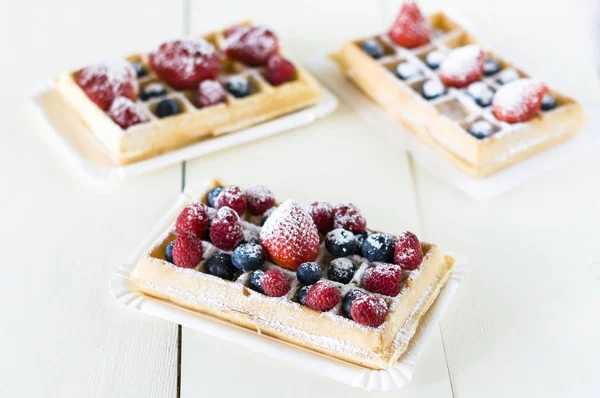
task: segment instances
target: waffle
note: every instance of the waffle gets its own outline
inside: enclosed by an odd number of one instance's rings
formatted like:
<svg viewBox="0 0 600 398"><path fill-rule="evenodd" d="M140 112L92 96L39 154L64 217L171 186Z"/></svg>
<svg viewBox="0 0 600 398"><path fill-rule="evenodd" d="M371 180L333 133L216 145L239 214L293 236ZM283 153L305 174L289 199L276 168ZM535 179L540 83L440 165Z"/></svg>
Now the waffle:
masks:
<svg viewBox="0 0 600 398"><path fill-rule="evenodd" d="M251 272L237 272L231 282L206 273L205 260L220 251L208 241L203 241L203 260L193 269L180 268L166 261L164 254L166 246L176 237L174 222L140 258L130 276L131 283L144 294L174 303L178 305L282 340L295 345L335 358L373 369L387 369L394 365L407 347L421 319L435 299L448 278L454 264L454 259L443 254L438 246L422 242L424 260L416 271L403 271L402 287L397 297L392 297L369 293L384 299L390 309L383 323L377 327L364 326L344 316L341 301L330 311L320 312L300 304L297 297L301 285L294 272L279 266L267 259L261 270L276 269L284 273L290 284L290 291L284 297L269 297L250 288L249 283ZM365 270L372 266L366 259L352 254L351 259L357 269L352 280L347 285L331 281L340 290L342 299L350 289L362 289L360 283ZM246 241L260 234L260 217L245 214L242 219ZM316 261L327 275L327 266L333 258L325 248L322 236ZM207 203L206 195L213 187L223 185L215 179L197 200ZM208 217L214 217L215 210L211 209Z"/></svg>
<svg viewBox="0 0 600 398"><path fill-rule="evenodd" d="M237 98L227 92L225 103L199 109L196 103L197 90L177 90L162 80L149 66L148 53L137 53L126 57L127 61L141 63L149 73L145 76L137 79L140 90L153 83L161 83L167 90L166 97L144 101L137 99L137 104L147 121L130 127L124 130L118 125L101 109L92 102L74 80L74 71L60 75L56 81L56 88L80 118L90 129L114 162L118 164L127 164L147 158L205 139L236 131L318 103L322 97L321 89L313 77L297 65L293 80L275 87L267 81L265 67L250 67L223 56L221 70L218 80L224 82L232 78L241 77L247 78L251 87L251 95L243 98ZM173 98L179 105L182 113L164 118L157 117L156 112L157 103L164 98ZM204 39L213 44L221 55L225 44L224 30L203 35Z"/></svg>
<svg viewBox="0 0 600 398"><path fill-rule="evenodd" d="M439 81L439 72L427 66L425 59L430 52L437 51L446 55L454 49L471 44L482 45L476 38L444 13L437 13L428 17L433 34L430 43L410 50L395 44L387 34L355 40L345 44L332 58L347 77L377 103L406 125L425 142L443 154L458 167L473 177L484 177L566 140L579 132L584 122L584 116L580 104L563 94L550 90L549 94L555 98L557 106L551 110L541 112L527 122L511 124L498 120L490 108L478 105L467 93L466 89L448 88L446 94L432 100L426 100L420 93L427 80ZM500 63L501 70L497 73L483 78L482 82L495 93L500 87L498 79L504 74L515 74L523 78L529 75L491 51L485 50L486 56ZM361 49L361 44L368 39L376 39L384 49L384 56L375 60ZM401 80L393 74L398 65L407 61L418 68L418 74L407 80ZM474 123L482 120L489 122L493 129L485 138L479 139L469 133L468 129Z"/></svg>

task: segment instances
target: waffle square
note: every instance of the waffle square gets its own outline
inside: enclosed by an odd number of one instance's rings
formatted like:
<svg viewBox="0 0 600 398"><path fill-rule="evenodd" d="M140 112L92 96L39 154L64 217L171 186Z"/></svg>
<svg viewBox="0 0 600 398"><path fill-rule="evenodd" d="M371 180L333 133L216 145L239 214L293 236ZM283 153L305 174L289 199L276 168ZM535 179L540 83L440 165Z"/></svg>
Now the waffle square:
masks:
<svg viewBox="0 0 600 398"><path fill-rule="evenodd" d="M431 41L426 45L411 49L404 48L394 43L386 33L349 42L331 56L347 78L387 111L410 128L422 140L440 152L458 167L473 177L481 178L489 175L570 138L580 132L585 119L581 105L574 100L554 90L548 91L556 100L557 106L553 109L541 112L535 117L526 122L511 124L498 120L489 106L481 106L468 94L466 88L447 88L446 93L429 101L421 93L428 80L440 85L439 70L430 67L425 63L430 52L432 58L448 55L452 50L472 44L483 46L479 40L444 13L437 13L428 17L433 33ZM482 78L481 82L494 93L502 86L502 78L527 78L527 74L492 51L484 49L487 57L497 61L501 67L498 72ZM384 48L382 58L374 59L361 49L361 44L367 39L374 39ZM479 121L487 121L492 126L491 133L480 139L468 133L469 127ZM415 74L403 81L394 74L399 64L409 64L417 70Z"/></svg>
<svg viewBox="0 0 600 398"><path fill-rule="evenodd" d="M203 241L203 260L193 269L180 268L166 261L164 255L165 247L176 237L175 222L142 255L130 276L131 282L144 294L168 301L180 306L241 326L338 359L374 369L386 369L392 367L407 347L418 326L420 320L434 301L450 275L454 262L452 257L444 255L437 245L422 242L424 258L419 268L413 271L403 271L402 287L397 297L392 297L371 293L382 298L389 308L384 323L377 327L363 326L344 316L341 302L330 311L320 312L300 304L296 298L301 286L294 272L281 267L267 260L261 270L277 269L285 275L290 284L290 291L283 297L270 297L249 288L251 272L237 272L231 282L206 273L205 261L215 254L222 251L207 241ZM348 256L357 270L348 285L332 281L343 297L351 289L365 290L361 287L361 280L365 271L374 265L359 255ZM261 216L252 216L245 214L242 221L246 240L252 240L259 236ZM333 258L327 251L322 236L316 261L323 270L326 279L328 265ZM224 185L215 179L196 200L206 203L206 195L212 188ZM209 217L214 217L215 212L212 208Z"/></svg>

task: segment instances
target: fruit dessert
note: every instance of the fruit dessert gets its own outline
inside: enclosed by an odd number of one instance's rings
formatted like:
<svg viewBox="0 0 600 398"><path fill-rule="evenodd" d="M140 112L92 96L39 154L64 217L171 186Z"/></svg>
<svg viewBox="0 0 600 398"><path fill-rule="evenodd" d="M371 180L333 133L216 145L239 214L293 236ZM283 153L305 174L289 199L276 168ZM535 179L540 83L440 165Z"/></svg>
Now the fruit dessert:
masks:
<svg viewBox="0 0 600 398"><path fill-rule="evenodd" d="M406 1L402 5L398 16L389 32L348 42L331 57L347 77L376 102L405 124L425 142L443 154L462 170L475 177L484 177L570 138L580 131L585 119L580 105L572 99L548 88L546 84L531 77L482 45L480 41L442 12L425 18L414 1Z"/></svg>
<svg viewBox="0 0 600 398"><path fill-rule="evenodd" d="M272 191L260 185L251 186L244 190L234 185L225 186L215 179L199 198L191 198L171 225L140 258L130 276L131 283L143 293L321 353L373 369L392 368L407 347L423 316L434 301L447 280L454 264L454 259L443 254L438 246L421 241L410 231L394 235L378 232L368 227L367 221L359 209L351 203L332 205L323 201L304 206L291 199L278 204Z"/></svg>
<svg viewBox="0 0 600 398"><path fill-rule="evenodd" d="M210 33L202 37L164 41L148 53L133 54L123 59L101 62L62 75L55 81L58 91L78 116L88 127L115 163L124 164L135 162L204 139L242 129L315 104L321 100L322 92L313 77L283 56L277 36L267 28L249 23L242 23L222 31Z"/></svg>

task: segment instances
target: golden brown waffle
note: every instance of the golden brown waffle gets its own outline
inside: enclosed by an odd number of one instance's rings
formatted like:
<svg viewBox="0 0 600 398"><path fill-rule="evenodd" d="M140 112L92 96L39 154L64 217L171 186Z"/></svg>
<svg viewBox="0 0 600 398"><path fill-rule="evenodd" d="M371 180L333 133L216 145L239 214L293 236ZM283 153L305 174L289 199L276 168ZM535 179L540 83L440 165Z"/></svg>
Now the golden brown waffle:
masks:
<svg viewBox="0 0 600 398"><path fill-rule="evenodd" d="M585 119L580 104L566 96L551 90L550 94L555 97L558 105L554 109L540 112L537 116L525 123L510 124L496 119L490 107L481 107L467 94L466 89L448 88L446 94L428 101L420 94L424 83L429 80L439 81L439 72L428 67L424 61L430 52L437 51L445 55L454 49L471 44L482 45L478 40L444 13L438 13L428 17L434 34L429 44L413 49L408 49L398 46L385 34L353 41L345 44L332 58L347 77L375 101L411 129L425 142L443 154L464 171L475 177L484 177L572 137L580 131ZM528 77L524 71L515 67L492 51L485 51L487 56L499 62L501 70L497 73L481 80L494 92L500 88L498 79L502 74L516 73L520 78ZM489 121L494 131L484 139L479 139L468 133L469 126L480 120ZM372 38L378 41L385 50L384 56L375 60L361 49L361 43ZM406 62L415 65L419 71L416 76L403 81L394 74L397 65Z"/></svg>
<svg viewBox="0 0 600 398"><path fill-rule="evenodd" d="M284 297L269 297L253 290L249 286L250 272L238 272L232 282L207 274L203 261L220 251L208 241L203 241L204 253L202 262L194 269L179 268L164 259L165 246L176 237L174 222L142 256L130 276L131 283L143 293L244 327L332 357L374 369L385 369L394 365L405 350L421 319L435 299L447 280L454 264L454 258L444 255L436 245L423 243L424 260L417 270L403 272L403 288L396 297L373 294L383 298L390 309L383 324L378 327L363 326L342 315L341 302L329 312L322 312L311 309L298 303L297 294L301 287L295 272L287 270L268 261L262 266L262 270L277 269L285 274L290 283L291 289ZM365 270L372 266L365 258L353 254L350 258L357 268L353 278L347 285L331 281L340 290L342 297L352 289L360 288L360 282ZM261 217L247 215L243 217L245 236L259 236ZM327 276L327 267L333 258L324 247L323 236L316 261ZM206 202L206 193L222 183L214 180L197 200Z"/></svg>
<svg viewBox="0 0 600 398"><path fill-rule="evenodd" d="M107 151L116 164L127 164L178 148L200 140L236 131L318 103L322 97L321 89L314 78L304 70L297 66L295 77L292 81L276 86L269 84L265 77L265 68L249 67L225 57L218 79L223 82L238 76L248 78L252 94L243 98L236 98L228 93L225 103L200 109L196 104L197 90L176 90L158 77L149 66L147 53L136 53L125 58L130 62L141 62L149 74L138 79L140 90L150 84L159 82L168 89L166 97L137 102L148 121L123 130L103 111L90 100L73 79L74 72L65 73L57 79L56 86L58 90ZM157 103L164 98L171 98L178 102L182 110L179 114L159 119L155 112ZM224 30L202 36L221 52L224 47Z"/></svg>

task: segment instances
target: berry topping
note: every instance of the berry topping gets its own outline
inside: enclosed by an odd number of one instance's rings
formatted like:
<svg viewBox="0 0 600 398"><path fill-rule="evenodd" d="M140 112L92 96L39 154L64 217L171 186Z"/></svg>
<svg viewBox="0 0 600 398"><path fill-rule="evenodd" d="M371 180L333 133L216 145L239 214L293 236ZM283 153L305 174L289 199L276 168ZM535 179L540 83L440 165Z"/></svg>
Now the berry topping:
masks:
<svg viewBox="0 0 600 398"><path fill-rule="evenodd" d="M228 207L221 207L212 221L210 228L210 240L216 247L222 250L229 251L233 250L244 238L242 225L239 216L235 211Z"/></svg>
<svg viewBox="0 0 600 398"><path fill-rule="evenodd" d="M205 234L208 227L208 222L209 220L207 212L207 207L204 203L194 202L185 207L176 220L176 232L179 234L188 233L192 233L199 237L203 237Z"/></svg>
<svg viewBox="0 0 600 398"><path fill-rule="evenodd" d="M199 84L198 88L197 105L202 108L212 106L224 102L226 97L226 92L221 83L215 80L204 80Z"/></svg>
<svg viewBox="0 0 600 398"><path fill-rule="evenodd" d="M136 62L138 61L134 62L131 62L131 66L132 66L135 72L137 78L140 78L146 76L148 73L147 69L145 68L141 62Z"/></svg>
<svg viewBox="0 0 600 398"><path fill-rule="evenodd" d="M174 241L170 241L165 248L164 255L167 262L173 263L173 253Z"/></svg>
<svg viewBox="0 0 600 398"><path fill-rule="evenodd" d="M353 203L342 203L334 207L334 219L333 228L342 228L355 233L362 232L366 226L366 219L362 215L359 209Z"/></svg>
<svg viewBox="0 0 600 398"><path fill-rule="evenodd" d="M261 280L265 273L264 271L260 270L254 270L251 275L249 282L249 286L251 289L260 293L264 293L263 289L261 285Z"/></svg>
<svg viewBox="0 0 600 398"><path fill-rule="evenodd" d="M305 305L306 305L306 296L308 292L312 286L304 286L298 291L297 296L297 300L300 304Z"/></svg>
<svg viewBox="0 0 600 398"><path fill-rule="evenodd" d="M167 98L162 100L157 104L155 112L158 117L162 118L178 114L181 112L181 108L179 104L175 99Z"/></svg>
<svg viewBox="0 0 600 398"><path fill-rule="evenodd" d="M382 324L388 312L388 308L386 302L382 298L365 294L355 300L352 305L351 310L351 315L353 320L362 325L374 327L377 327Z"/></svg>
<svg viewBox="0 0 600 398"><path fill-rule="evenodd" d="M353 289L346 293L346 294L343 299L342 306L343 312L346 316L351 317L351 308L354 301L359 297L366 294L364 291L357 289Z"/></svg>
<svg viewBox="0 0 600 398"><path fill-rule="evenodd" d="M125 97L117 97L113 102L108 111L108 114L115 123L119 125L122 129L126 129L134 125L146 122L148 119L135 102Z"/></svg>
<svg viewBox="0 0 600 398"><path fill-rule="evenodd" d="M494 130L493 126L488 121L484 120L478 120L469 126L468 131L470 134L479 139L483 139L493 134Z"/></svg>
<svg viewBox="0 0 600 398"><path fill-rule="evenodd" d="M354 234L346 230L341 228L337 228L329 232L326 236L325 245L329 253L336 257L343 257L351 255L356 252L357 244Z"/></svg>
<svg viewBox="0 0 600 398"><path fill-rule="evenodd" d="M304 285L311 285L315 283L322 278L322 271L320 267L317 263L313 262L307 262L300 265L296 272L297 277L300 282Z"/></svg>
<svg viewBox="0 0 600 398"><path fill-rule="evenodd" d="M368 236L365 240L362 246L362 255L371 262L392 262L394 251L394 240L385 234L376 233Z"/></svg>
<svg viewBox="0 0 600 398"><path fill-rule="evenodd" d="M556 98L551 95L547 93L543 96L542 100L541 109L545 111L547 111L553 109L557 106Z"/></svg>
<svg viewBox="0 0 600 398"><path fill-rule="evenodd" d="M395 70L395 75L402 80L408 80L420 74L420 71L417 66L409 62L403 62L398 64Z"/></svg>
<svg viewBox="0 0 600 398"><path fill-rule="evenodd" d="M256 270L265 263L265 255L261 245L254 243L243 243L235 248L232 254L232 263L238 270L245 271Z"/></svg>
<svg viewBox="0 0 600 398"><path fill-rule="evenodd" d="M492 107L493 113L497 119L510 123L515 123L524 122L534 117L539 111L541 107L543 98L548 90L547 86L543 83L533 79L518 79L500 88L494 97Z"/></svg>
<svg viewBox="0 0 600 398"><path fill-rule="evenodd" d="M238 25L228 29L225 34L225 52L227 56L245 64L252 66L262 66L266 64L269 57L278 51L279 47L278 40L275 34L270 30L265 27L259 26L242 26Z"/></svg>
<svg viewBox="0 0 600 398"><path fill-rule="evenodd" d="M193 268L197 266L202 259L203 252L202 241L196 235L189 233L178 235L174 242L172 254L173 258L173 263L178 266L184 268Z"/></svg>
<svg viewBox="0 0 600 398"><path fill-rule="evenodd" d="M267 296L274 297L279 297L283 296L289 292L290 286L288 281L284 274L280 271L275 269L271 269L266 272L261 278L260 283L264 292Z"/></svg>
<svg viewBox="0 0 600 398"><path fill-rule="evenodd" d="M246 207L246 196L239 187L235 185L231 185L223 189L220 193L216 199L216 208L219 209L226 206L236 211L240 215L244 214Z"/></svg>
<svg viewBox="0 0 600 398"><path fill-rule="evenodd" d="M209 274L213 275L226 280L233 280L235 270L232 263L232 258L230 254L224 253L217 253L208 259L205 264L206 269Z"/></svg>
<svg viewBox="0 0 600 398"><path fill-rule="evenodd" d="M254 185L246 188L246 203L247 209L250 214L256 215L260 215L264 213L272 207L275 203L275 198L273 194L269 189L262 185Z"/></svg>
<svg viewBox="0 0 600 398"><path fill-rule="evenodd" d="M264 224L260 234L260 240L262 245L268 253L270 257L274 262L283 267L295 271L303 263L313 261L316 259L319 247L319 237L317 229L312 219L306 210L296 202L292 200L287 200L277 208Z"/></svg>
<svg viewBox="0 0 600 398"><path fill-rule="evenodd" d="M485 55L481 47L477 45L468 45L453 50L443 62L440 67L440 75L441 79L445 85L461 88L481 79L483 73L485 61Z"/></svg>
<svg viewBox="0 0 600 398"><path fill-rule="evenodd" d="M414 270L420 265L423 259L423 254L420 242L414 233L407 231L397 237L394 250L394 263L401 266L402 270Z"/></svg>
<svg viewBox="0 0 600 398"><path fill-rule="evenodd" d="M296 69L293 63L278 54L274 54L269 57L267 64L267 79L270 84L277 86L286 82L293 80L295 76Z"/></svg>
<svg viewBox="0 0 600 398"><path fill-rule="evenodd" d="M212 44L205 40L200 38L194 39L184 39L167 41L161 44L153 51L149 55L150 64L153 70L164 80L170 85L179 90L188 89L196 89L201 81L216 78L220 71L220 57L216 49Z"/></svg>
<svg viewBox="0 0 600 398"><path fill-rule="evenodd" d="M445 59L446 58L444 54L439 51L435 50L428 53L425 58L425 62L427 66L433 70L434 70L438 69L441 64Z"/></svg>
<svg viewBox="0 0 600 398"><path fill-rule="evenodd" d="M307 306L314 309L322 311L328 311L335 307L340 302L340 292L330 281L320 280L310 288L306 295L305 301Z"/></svg>
<svg viewBox="0 0 600 398"><path fill-rule="evenodd" d="M399 293L402 280L402 270L400 266L393 264L383 264L373 266L364 272L361 284L363 288L371 292L394 297Z"/></svg>
<svg viewBox="0 0 600 398"><path fill-rule="evenodd" d="M479 106L484 107L491 105L492 99L494 94L491 88L486 84L482 82L475 82L470 84L467 88L466 92Z"/></svg>
<svg viewBox="0 0 600 398"><path fill-rule="evenodd" d="M207 197L207 202L209 207L216 208L216 200L220 193L222 192L223 188L222 186L218 186L214 188L213 188L208 192Z"/></svg>
<svg viewBox="0 0 600 398"><path fill-rule="evenodd" d="M495 60L490 58L486 58L484 65L484 70L483 72L485 76L491 76L497 73L500 69L500 64Z"/></svg>
<svg viewBox="0 0 600 398"><path fill-rule="evenodd" d="M415 2L411 1L407 1L402 4L399 14L394 23L389 33L390 38L397 44L406 48L413 48L427 44L430 40L430 28L428 22L419 9Z"/></svg>
<svg viewBox="0 0 600 398"><path fill-rule="evenodd" d="M233 76L226 81L225 86L227 90L236 98L241 98L249 96L251 93L251 88L249 83L247 79L239 76Z"/></svg>
<svg viewBox="0 0 600 398"><path fill-rule="evenodd" d="M421 89L421 93L424 98L428 100L432 100L437 98L445 94L446 90L445 86L437 79L433 79L426 81L423 85Z"/></svg>
<svg viewBox="0 0 600 398"><path fill-rule="evenodd" d="M140 98L142 101L146 101L152 98L156 98L164 96L167 94L166 88L162 84L158 83L150 83L143 88L140 94Z"/></svg>
<svg viewBox="0 0 600 398"><path fill-rule="evenodd" d="M354 275L355 271L354 264L350 259L346 258L338 258L331 261L328 268L327 272L327 276L330 280L341 283L346 284L350 283Z"/></svg>
<svg viewBox="0 0 600 398"><path fill-rule="evenodd" d="M364 51L370 56L375 59L377 59L381 58L384 54L384 50L383 46L376 40L374 39L369 39L362 42L361 47L363 51Z"/></svg>
<svg viewBox="0 0 600 398"><path fill-rule="evenodd" d="M520 76L518 72L514 69L505 69L497 76L496 81L498 84L503 85L507 84L520 78Z"/></svg>
<svg viewBox="0 0 600 398"><path fill-rule="evenodd" d="M325 234L333 229L333 206L328 202L314 202L308 207L308 211L312 218L318 229L321 233Z"/></svg>
<svg viewBox="0 0 600 398"><path fill-rule="evenodd" d="M107 110L116 98L120 96L135 100L137 97L137 84L135 71L129 62L119 59L108 62L103 62L90 66L84 68L76 72L73 77L76 83L85 93L91 100L103 110Z"/></svg>

